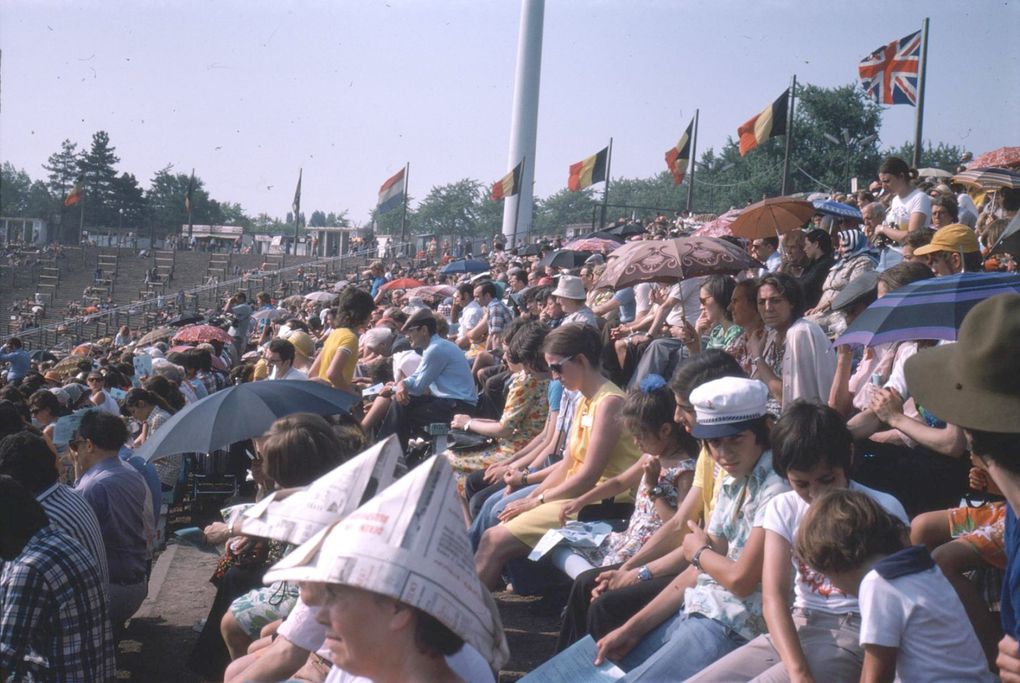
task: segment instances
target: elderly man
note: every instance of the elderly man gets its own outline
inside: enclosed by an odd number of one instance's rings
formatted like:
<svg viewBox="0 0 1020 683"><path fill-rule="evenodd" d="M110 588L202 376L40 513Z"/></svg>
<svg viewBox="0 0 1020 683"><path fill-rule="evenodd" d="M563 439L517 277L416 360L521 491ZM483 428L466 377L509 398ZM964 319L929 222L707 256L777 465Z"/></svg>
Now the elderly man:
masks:
<svg viewBox="0 0 1020 683"><path fill-rule="evenodd" d="M803 230L797 229L784 234L781 239L781 264L778 270L796 278L800 277L808 263L808 259L805 250L806 235Z"/></svg>
<svg viewBox="0 0 1020 683"><path fill-rule="evenodd" d="M565 316L561 324L580 323L598 329L598 321L596 315L586 304L587 293L582 279L576 276L564 275L559 278L558 287L551 293L558 301Z"/></svg>

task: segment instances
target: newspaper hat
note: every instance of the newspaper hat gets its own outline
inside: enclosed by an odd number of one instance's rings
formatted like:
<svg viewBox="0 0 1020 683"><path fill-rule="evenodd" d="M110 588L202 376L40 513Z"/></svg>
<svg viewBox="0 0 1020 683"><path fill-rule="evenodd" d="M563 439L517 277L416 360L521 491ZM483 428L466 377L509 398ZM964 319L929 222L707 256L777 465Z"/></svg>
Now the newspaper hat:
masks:
<svg viewBox="0 0 1020 683"><path fill-rule="evenodd" d="M690 432L695 437L701 439L711 439L732 436L751 428L756 421L767 414L768 387L758 380L734 377L725 377L699 385L691 393L689 399L695 409L697 422Z"/></svg>
<svg viewBox="0 0 1020 683"><path fill-rule="evenodd" d="M493 599L476 574L471 546L466 534L451 467L443 456L433 456L343 519L307 541L267 571L263 579L267 584L277 581L306 581L348 585L383 595L415 607L430 614L479 651L494 669L500 669L510 655L500 619Z"/></svg>
<svg viewBox="0 0 1020 683"><path fill-rule="evenodd" d="M296 545L303 543L319 532L342 519L395 481L402 451L396 436L391 436L301 488L275 491L262 500L231 519L232 523L240 520L244 534L274 539Z"/></svg>

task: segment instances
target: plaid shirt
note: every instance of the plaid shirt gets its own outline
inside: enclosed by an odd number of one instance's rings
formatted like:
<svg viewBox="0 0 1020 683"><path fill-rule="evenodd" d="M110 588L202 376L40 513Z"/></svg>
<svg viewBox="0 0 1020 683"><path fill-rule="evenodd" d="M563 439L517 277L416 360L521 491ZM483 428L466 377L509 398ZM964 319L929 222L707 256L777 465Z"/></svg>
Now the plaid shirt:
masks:
<svg viewBox="0 0 1020 683"><path fill-rule="evenodd" d="M81 544L61 530L48 525L32 537L15 560L5 563L0 574L0 667L6 674L6 682L105 683L115 680L115 664L112 630L108 614L106 589L100 578L97 562Z"/></svg>
<svg viewBox="0 0 1020 683"><path fill-rule="evenodd" d="M494 299L487 304L488 316L488 331L490 335L499 334L510 324L513 319L513 314L509 308L499 300Z"/></svg>

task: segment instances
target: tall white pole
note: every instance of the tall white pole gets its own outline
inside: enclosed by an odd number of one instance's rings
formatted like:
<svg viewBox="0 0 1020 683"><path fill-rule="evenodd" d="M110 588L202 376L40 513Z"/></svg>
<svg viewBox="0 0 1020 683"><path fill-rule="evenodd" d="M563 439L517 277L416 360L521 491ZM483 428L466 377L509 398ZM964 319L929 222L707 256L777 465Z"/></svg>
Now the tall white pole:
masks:
<svg viewBox="0 0 1020 683"><path fill-rule="evenodd" d="M536 154L536 144L542 44L545 0L522 0L522 4L512 113L508 168L513 168L523 157L529 161L522 168L520 192L505 201L502 230L510 248L516 245L518 234L530 234L532 223L533 186Z"/></svg>

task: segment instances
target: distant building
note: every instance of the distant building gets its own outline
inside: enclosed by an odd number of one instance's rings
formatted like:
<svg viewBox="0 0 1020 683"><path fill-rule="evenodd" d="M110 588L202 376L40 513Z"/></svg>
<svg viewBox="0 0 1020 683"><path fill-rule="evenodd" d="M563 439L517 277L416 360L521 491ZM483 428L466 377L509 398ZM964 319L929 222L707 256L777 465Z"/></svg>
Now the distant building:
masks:
<svg viewBox="0 0 1020 683"><path fill-rule="evenodd" d="M0 217L0 245L45 245L50 241L48 225L45 220L38 218Z"/></svg>

